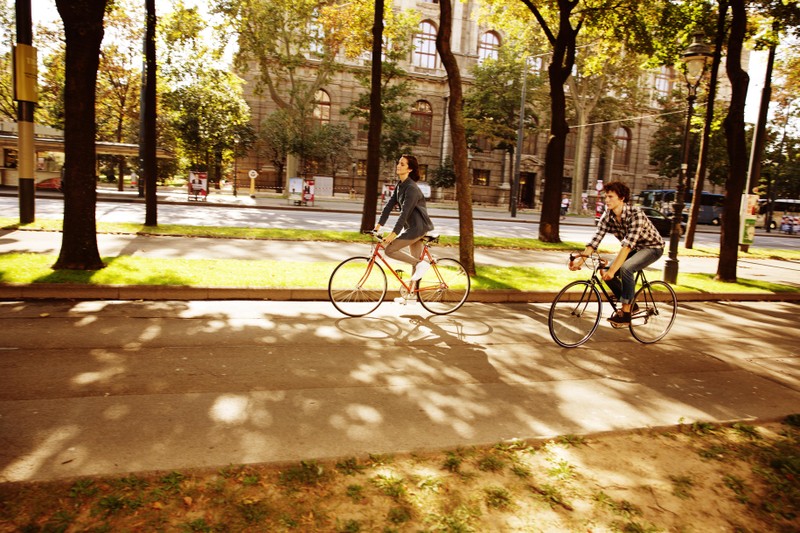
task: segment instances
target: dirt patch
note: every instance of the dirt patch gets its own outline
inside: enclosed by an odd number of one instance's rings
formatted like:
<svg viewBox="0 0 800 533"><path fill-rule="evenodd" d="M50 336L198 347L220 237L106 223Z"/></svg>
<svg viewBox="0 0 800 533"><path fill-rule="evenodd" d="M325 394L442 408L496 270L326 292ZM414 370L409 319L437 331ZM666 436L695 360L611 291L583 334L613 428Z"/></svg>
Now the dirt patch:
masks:
<svg viewBox="0 0 800 533"><path fill-rule="evenodd" d="M352 458L336 462L307 462L281 467L270 465L233 465L214 471L167 472L111 478L85 478L45 483L11 483L0 485L0 531L174 531L431 532L542 531L705 532L710 531L797 532L800 525L800 416L794 415L782 423L722 426L697 423L667 431L649 431L585 438L569 435L544 443L509 442L492 447L451 450L435 454Z"/></svg>

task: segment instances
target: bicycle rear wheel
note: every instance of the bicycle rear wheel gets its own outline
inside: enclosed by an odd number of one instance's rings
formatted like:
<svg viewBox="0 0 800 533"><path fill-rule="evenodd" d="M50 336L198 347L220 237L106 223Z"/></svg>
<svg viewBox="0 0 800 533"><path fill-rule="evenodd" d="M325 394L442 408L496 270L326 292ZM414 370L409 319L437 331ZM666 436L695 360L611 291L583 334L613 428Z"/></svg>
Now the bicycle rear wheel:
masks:
<svg viewBox="0 0 800 533"><path fill-rule="evenodd" d="M469 294L471 285L469 276L461 263L454 259L445 258L434 261L431 266L419 282L417 297L422 306L431 313L442 315L452 313L462 306Z"/></svg>
<svg viewBox="0 0 800 533"><path fill-rule="evenodd" d="M630 332L639 341L647 344L656 342L664 337L672 327L677 313L677 297L671 286L663 281L653 281L639 289L635 295L634 300L638 306L638 310L631 315Z"/></svg>
<svg viewBox="0 0 800 533"><path fill-rule="evenodd" d="M328 292L330 300L336 309L348 316L356 317L363 316L375 310L384 299L387 291L387 280L386 275L381 266L376 263L370 264L370 257L353 257L342 262L334 270L329 278Z"/></svg>
<svg viewBox="0 0 800 533"><path fill-rule="evenodd" d="M552 303L548 318L548 327L553 340L562 347L576 347L586 342L597 329L601 315L601 302L599 293L593 285L586 281L576 281L569 284L561 290Z"/></svg>

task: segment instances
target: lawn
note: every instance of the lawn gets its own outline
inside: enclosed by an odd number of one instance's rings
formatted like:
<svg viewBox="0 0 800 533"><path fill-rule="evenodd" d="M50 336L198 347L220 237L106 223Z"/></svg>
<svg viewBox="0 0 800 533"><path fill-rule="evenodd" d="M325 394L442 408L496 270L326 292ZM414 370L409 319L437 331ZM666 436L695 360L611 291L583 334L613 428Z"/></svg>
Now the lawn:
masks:
<svg viewBox="0 0 800 533"><path fill-rule="evenodd" d="M214 259L151 258L136 256L104 257L106 267L97 271L51 270L56 258L48 255L11 253L0 255L0 282L18 284L43 283L63 283L105 285L149 285L254 288L301 288L326 289L330 274L337 263L294 261ZM100 222L97 232L132 234L221 238L370 243L371 237L354 232L199 226L163 225L153 228L137 224ZM476 276L472 278L472 290L558 291L569 282L589 274L586 270L576 274L564 268L529 266L497 267L499 266L477 266ZM798 292L798 287L758 280L739 279L737 283L716 282L711 275L682 273L675 287L676 292L721 293L773 293ZM545 243L536 239L516 238L474 237L475 248L495 248L529 250L575 250L584 247L579 242ZM0 228L38 231L61 231L61 220L43 219L21 227L14 219L0 216ZM786 260L800 260L800 251L753 248L751 253L740 255L749 259L779 258ZM679 256L717 257L718 250L707 247L697 247L691 250L680 249ZM458 246L458 237L441 236L441 246ZM612 254L617 248L609 247L600 251Z"/></svg>

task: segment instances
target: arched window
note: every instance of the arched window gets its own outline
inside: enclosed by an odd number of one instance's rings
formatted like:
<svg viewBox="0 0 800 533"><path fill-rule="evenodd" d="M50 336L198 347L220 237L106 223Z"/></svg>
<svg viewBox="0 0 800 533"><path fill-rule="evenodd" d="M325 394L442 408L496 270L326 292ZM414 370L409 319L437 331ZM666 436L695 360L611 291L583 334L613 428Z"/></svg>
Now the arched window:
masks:
<svg viewBox="0 0 800 533"><path fill-rule="evenodd" d="M431 142L431 134L433 118L433 111L430 103L424 100L418 100L414 105L411 113L412 125L412 129L419 132L420 136L416 145L425 146L430 146Z"/></svg>
<svg viewBox="0 0 800 533"><path fill-rule="evenodd" d="M625 166L629 165L631 145L631 133L629 129L624 127L618 127L615 133L614 165Z"/></svg>
<svg viewBox="0 0 800 533"><path fill-rule="evenodd" d="M314 121L319 125L330 123L331 109L331 102L329 94L323 90L318 90L315 95L315 100L313 114Z"/></svg>
<svg viewBox="0 0 800 533"><path fill-rule="evenodd" d="M497 33L491 31L481 34L478 45L478 49L479 63L480 63L489 58L496 60L498 57L498 52L500 45L500 39Z"/></svg>
<svg viewBox="0 0 800 533"><path fill-rule="evenodd" d="M437 59L436 42L437 29L430 21L424 21L420 24L418 33L414 36L414 49L412 61L415 66L432 69L437 68Z"/></svg>

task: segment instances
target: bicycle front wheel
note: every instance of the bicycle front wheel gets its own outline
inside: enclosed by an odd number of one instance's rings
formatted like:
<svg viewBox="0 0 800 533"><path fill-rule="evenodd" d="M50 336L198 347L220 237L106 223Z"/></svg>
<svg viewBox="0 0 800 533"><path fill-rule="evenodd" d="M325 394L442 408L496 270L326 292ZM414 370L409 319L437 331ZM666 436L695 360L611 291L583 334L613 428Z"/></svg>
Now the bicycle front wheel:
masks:
<svg viewBox="0 0 800 533"><path fill-rule="evenodd" d="M386 275L381 266L376 263L372 263L368 257L353 257L342 262L334 270L329 278L328 292L330 300L336 309L348 316L355 317L363 316L375 310L384 299L387 291L387 280Z"/></svg>
<svg viewBox="0 0 800 533"><path fill-rule="evenodd" d="M677 297L671 286L663 281L653 281L639 289L635 295L634 300L638 307L631 317L630 330L633 336L639 341L647 344L656 342L664 337L669 331L674 323L677 312Z"/></svg>
<svg viewBox="0 0 800 533"><path fill-rule="evenodd" d="M548 318L548 327L553 340L562 347L576 347L584 343L590 338L597 328L601 317L601 302L599 293L596 288L586 281L575 281L563 288L556 297L551 306Z"/></svg>
<svg viewBox="0 0 800 533"><path fill-rule="evenodd" d="M440 315L452 313L462 306L470 293L470 278L462 264L456 260L447 258L434 260L431 266L419 282L418 289L418 300L425 309L432 313Z"/></svg>

